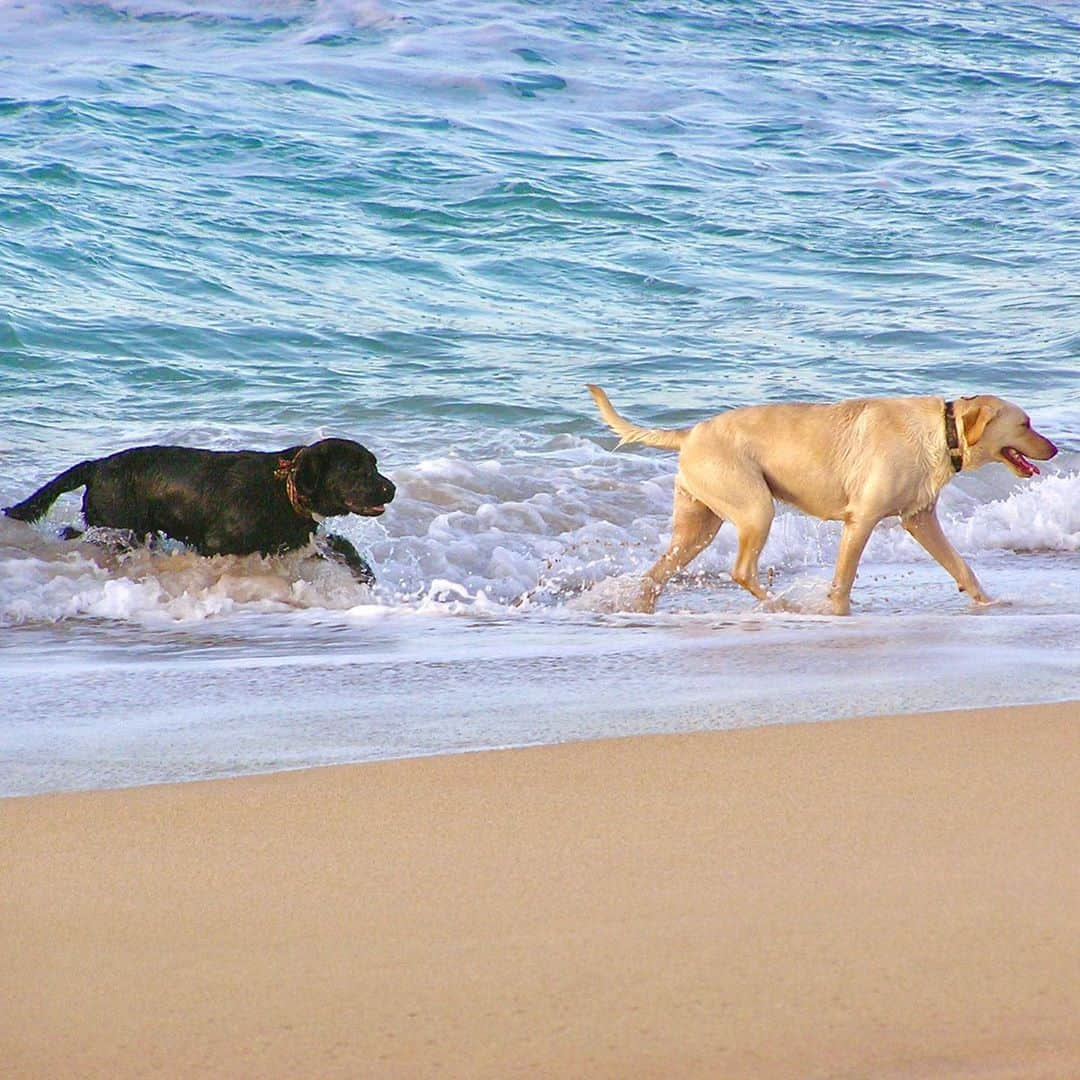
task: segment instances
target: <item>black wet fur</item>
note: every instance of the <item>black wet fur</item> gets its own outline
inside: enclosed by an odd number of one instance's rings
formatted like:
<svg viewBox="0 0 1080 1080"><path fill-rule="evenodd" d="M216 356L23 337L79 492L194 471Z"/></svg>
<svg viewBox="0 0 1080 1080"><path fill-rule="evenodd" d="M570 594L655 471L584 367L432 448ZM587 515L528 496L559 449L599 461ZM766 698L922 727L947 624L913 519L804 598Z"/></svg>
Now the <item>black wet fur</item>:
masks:
<svg viewBox="0 0 1080 1080"><path fill-rule="evenodd" d="M362 583L370 585L375 583L375 576L369 565L357 551L350 541L340 535L327 533L317 539L317 545L323 557L344 563Z"/></svg>
<svg viewBox="0 0 1080 1080"><path fill-rule="evenodd" d="M41 517L61 494L85 485L82 508L86 525L130 530L137 538L162 533L206 555L280 554L306 546L316 531L319 518L369 512L393 500L396 486L376 470L376 457L360 444L346 439L326 439L307 446L294 446L277 452L213 451L174 446L150 446L133 448L73 466L3 513L18 520L33 521ZM324 543L332 556L346 563L361 581L374 582L372 570L345 538L327 535ZM285 479L274 474L291 461L299 511L290 499Z"/></svg>

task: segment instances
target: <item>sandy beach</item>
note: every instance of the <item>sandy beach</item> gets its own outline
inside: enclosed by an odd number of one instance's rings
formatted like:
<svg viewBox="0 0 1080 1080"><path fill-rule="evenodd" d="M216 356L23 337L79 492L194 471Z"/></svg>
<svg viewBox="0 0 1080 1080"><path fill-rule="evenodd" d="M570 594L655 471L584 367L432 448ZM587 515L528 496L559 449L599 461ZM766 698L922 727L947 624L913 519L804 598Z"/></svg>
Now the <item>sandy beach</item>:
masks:
<svg viewBox="0 0 1080 1080"><path fill-rule="evenodd" d="M6 1077L890 1077L1066 1078L1080 1075L1080 706L1075 703L615 740L321 769L212 782L0 800L0 1072Z"/></svg>

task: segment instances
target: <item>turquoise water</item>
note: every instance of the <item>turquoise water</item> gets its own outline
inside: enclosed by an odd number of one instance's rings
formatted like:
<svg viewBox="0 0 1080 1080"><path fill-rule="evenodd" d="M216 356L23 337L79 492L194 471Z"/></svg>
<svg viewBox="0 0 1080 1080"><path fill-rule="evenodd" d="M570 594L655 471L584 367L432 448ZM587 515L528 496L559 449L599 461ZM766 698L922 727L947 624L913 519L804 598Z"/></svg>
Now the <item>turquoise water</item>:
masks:
<svg viewBox="0 0 1080 1080"><path fill-rule="evenodd" d="M49 529L78 515L70 496L39 529L0 522L0 673L17 705L0 733L10 791L127 782L462 747L775 719L956 703L1065 697L1078 686L1068 647L1080 626L1080 60L1080 19L1065 6L1013 3L739 3L186 2L0 3L0 506L16 500L75 460L147 441L270 449L332 433L362 440L401 491L386 519L340 523L380 569L373 595L326 567L257 561L225 566L180 555L115 560L57 544ZM815 613L836 543L835 528L784 511L767 550L788 614L758 607L726 581L733 540L725 531L654 620L631 620L587 599L600 583L642 571L665 541L673 460L651 451L609 454L612 441L582 386L597 381L637 421L672 426L744 403L886 394L999 394L1019 402L1064 452L1028 486L996 466L952 485L942 503L947 528L1004 606L975 614L897 529L875 535L855 597L859 618L840 625ZM748 629L774 638L765 695L750 651L745 686L704 656L738 654ZM285 685L306 687L299 712L313 717L320 694L331 708L307 742L272 719ZM42 726L55 666L68 672L67 712ZM400 693L361 696L355 683L384 678L389 656ZM210 752L208 737L244 716L243 738ZM957 640L983 659L976 671L951 654ZM938 662L943 676L931 693L917 675ZM333 672L312 682L311 665L330 655ZM858 659L832 671L838 641ZM818 691L810 675L818 661L833 673ZM198 706L178 711L175 678ZM144 735L116 735L136 712Z"/></svg>

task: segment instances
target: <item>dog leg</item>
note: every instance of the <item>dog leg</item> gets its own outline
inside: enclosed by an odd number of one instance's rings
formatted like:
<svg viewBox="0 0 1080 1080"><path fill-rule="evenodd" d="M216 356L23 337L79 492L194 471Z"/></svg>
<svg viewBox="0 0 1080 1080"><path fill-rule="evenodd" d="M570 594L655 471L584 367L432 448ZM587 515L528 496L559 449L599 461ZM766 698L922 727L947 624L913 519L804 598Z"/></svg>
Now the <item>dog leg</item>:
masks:
<svg viewBox="0 0 1080 1080"><path fill-rule="evenodd" d="M854 519L846 521L843 526L836 566L829 596L832 613L836 615L850 615L850 595L857 573L858 564L870 535L880 519L872 519Z"/></svg>
<svg viewBox="0 0 1080 1080"><path fill-rule="evenodd" d="M747 590L758 600L765 600L768 596L767 590L761 585L758 574L760 555L768 538L773 516L773 507L770 501L767 516L763 505L759 513L741 520L733 520L739 536L737 553L731 575L733 581Z"/></svg>
<svg viewBox="0 0 1080 1080"><path fill-rule="evenodd" d="M901 521L905 529L953 578L961 591L967 593L975 603L990 604L992 599L985 593L973 572L966 562L951 544L943 531L933 506Z"/></svg>
<svg viewBox="0 0 1080 1080"><path fill-rule="evenodd" d="M774 498L762 472L756 466L737 457L711 458L704 467L697 463L679 463L688 481L687 487L694 491L697 499L708 507L719 521L729 520L738 532L738 548L731 576L733 581L747 590L758 600L767 599L768 593L759 581L758 570L759 558L769 535L775 512Z"/></svg>
<svg viewBox="0 0 1080 1080"><path fill-rule="evenodd" d="M724 516L734 524L738 533L738 547L731 575L733 581L747 590L758 600L766 600L769 595L758 579L759 559L768 537L774 517L775 509L773 498L762 477L757 477L755 482L745 479L741 497L737 503L732 501L730 494L725 493L725 502L717 507L724 512Z"/></svg>
<svg viewBox="0 0 1080 1080"><path fill-rule="evenodd" d="M367 585L374 585L376 580L375 576L368 563L359 554L351 543L345 538L335 534L327 534L317 539L316 545L323 557L344 563L361 583Z"/></svg>
<svg viewBox="0 0 1080 1080"><path fill-rule="evenodd" d="M687 565L711 543L723 521L703 503L693 498L676 482L674 502L672 536L668 549L645 575L639 601L639 611L652 612L664 586L676 572Z"/></svg>

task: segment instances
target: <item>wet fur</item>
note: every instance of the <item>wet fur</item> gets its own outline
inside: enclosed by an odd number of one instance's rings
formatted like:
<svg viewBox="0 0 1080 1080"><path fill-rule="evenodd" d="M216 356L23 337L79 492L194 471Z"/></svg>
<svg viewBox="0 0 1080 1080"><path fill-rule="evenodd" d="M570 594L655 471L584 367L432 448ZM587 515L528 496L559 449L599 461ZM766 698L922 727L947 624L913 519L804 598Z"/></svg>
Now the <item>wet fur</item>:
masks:
<svg viewBox="0 0 1080 1080"><path fill-rule="evenodd" d="M277 452L239 451L222 452L175 446L137 447L75 465L5 512L10 517L28 522L39 519L62 493L85 486L82 507L85 525L125 530L139 540L160 533L182 542L204 555L282 554L309 544L321 518L351 513L371 513L394 498L394 485L377 471L375 457L359 443L343 439L328 439L306 446L293 446ZM320 539L323 553L346 563L361 581L374 582L372 570L346 539L330 534ZM291 502L279 469L284 461L293 462L295 489L302 509ZM79 535L68 529L65 536Z"/></svg>

